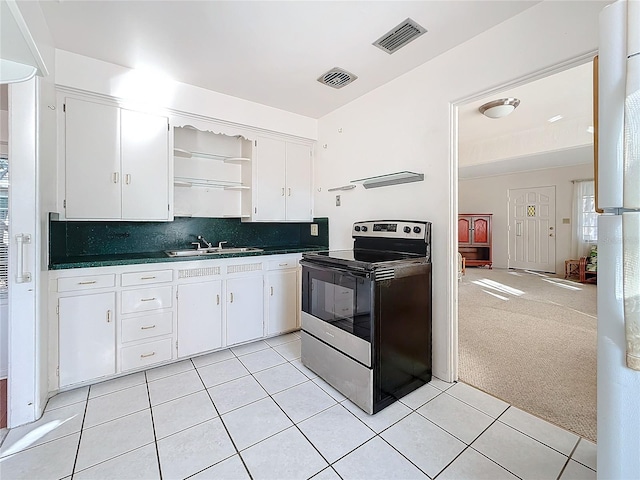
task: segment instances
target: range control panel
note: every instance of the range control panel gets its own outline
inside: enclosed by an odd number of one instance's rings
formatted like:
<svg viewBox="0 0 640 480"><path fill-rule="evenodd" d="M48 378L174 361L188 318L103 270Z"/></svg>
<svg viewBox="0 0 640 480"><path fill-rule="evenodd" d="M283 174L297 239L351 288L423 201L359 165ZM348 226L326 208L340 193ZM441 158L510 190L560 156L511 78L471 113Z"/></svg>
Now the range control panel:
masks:
<svg viewBox="0 0 640 480"><path fill-rule="evenodd" d="M405 239L425 239L429 232L430 228L429 222L406 221L367 221L363 222L358 222L354 223L352 231L352 237L404 238Z"/></svg>

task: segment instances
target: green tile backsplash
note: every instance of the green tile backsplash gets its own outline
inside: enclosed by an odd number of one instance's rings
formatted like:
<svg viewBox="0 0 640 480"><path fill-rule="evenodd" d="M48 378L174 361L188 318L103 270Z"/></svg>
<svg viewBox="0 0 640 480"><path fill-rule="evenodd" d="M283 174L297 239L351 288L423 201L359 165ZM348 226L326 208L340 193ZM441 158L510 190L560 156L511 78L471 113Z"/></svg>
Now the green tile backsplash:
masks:
<svg viewBox="0 0 640 480"><path fill-rule="evenodd" d="M198 235L202 235L215 246L221 241L227 241L226 247L238 246L271 247L291 247L320 246L328 248L328 218L316 218L313 223L317 223L319 227L319 236L310 236L310 222L300 223L244 223L235 218L205 218L177 217L171 222L77 221L57 221L50 215L49 230L50 234L49 251L50 264L64 262L66 258L74 257L154 253L172 249L192 248L191 242L195 242Z"/></svg>

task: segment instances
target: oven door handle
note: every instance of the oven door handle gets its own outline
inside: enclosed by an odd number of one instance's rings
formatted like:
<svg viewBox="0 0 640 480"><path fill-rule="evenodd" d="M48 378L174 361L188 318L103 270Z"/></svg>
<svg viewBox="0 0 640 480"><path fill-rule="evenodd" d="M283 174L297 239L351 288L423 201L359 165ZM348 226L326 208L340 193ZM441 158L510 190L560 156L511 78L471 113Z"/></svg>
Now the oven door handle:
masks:
<svg viewBox="0 0 640 480"><path fill-rule="evenodd" d="M330 265L323 263L309 262L311 261L301 260L300 263L303 267L313 268L312 269L325 271L337 273L348 276L359 278L370 278L370 273L365 271L340 268Z"/></svg>

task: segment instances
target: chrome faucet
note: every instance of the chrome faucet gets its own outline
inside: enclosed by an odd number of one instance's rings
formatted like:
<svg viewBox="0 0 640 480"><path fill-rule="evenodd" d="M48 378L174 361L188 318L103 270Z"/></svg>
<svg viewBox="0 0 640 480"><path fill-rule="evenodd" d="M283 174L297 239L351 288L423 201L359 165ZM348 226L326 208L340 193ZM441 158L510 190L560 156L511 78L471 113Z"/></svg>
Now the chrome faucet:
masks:
<svg viewBox="0 0 640 480"><path fill-rule="evenodd" d="M197 238L198 242L192 242L192 245L195 245L197 250L206 249L206 248L210 248L213 247L211 243L206 241L206 240L202 235L198 235ZM206 246L202 246L203 243Z"/></svg>
<svg viewBox="0 0 640 480"><path fill-rule="evenodd" d="M223 249L223 244L229 243L226 241L220 241L218 244L218 249Z"/></svg>

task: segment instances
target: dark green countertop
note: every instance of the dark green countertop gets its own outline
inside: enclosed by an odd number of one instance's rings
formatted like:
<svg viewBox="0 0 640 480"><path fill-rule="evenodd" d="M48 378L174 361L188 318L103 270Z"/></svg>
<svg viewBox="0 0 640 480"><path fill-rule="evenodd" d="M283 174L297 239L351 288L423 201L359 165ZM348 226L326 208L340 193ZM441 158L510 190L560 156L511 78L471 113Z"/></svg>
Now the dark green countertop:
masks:
<svg viewBox="0 0 640 480"><path fill-rule="evenodd" d="M60 270L64 269L98 267L124 265L190 261L240 257L260 256L295 253L300 253L310 251L324 251L328 248L324 246L309 245L311 246L291 246L263 247L263 252L249 252L230 254L218 254L209 256L173 257L167 256L164 251L129 254L97 255L89 255L72 257L56 258L50 258L49 270Z"/></svg>

